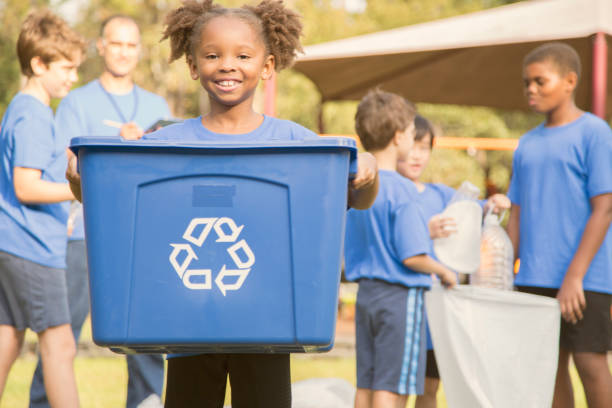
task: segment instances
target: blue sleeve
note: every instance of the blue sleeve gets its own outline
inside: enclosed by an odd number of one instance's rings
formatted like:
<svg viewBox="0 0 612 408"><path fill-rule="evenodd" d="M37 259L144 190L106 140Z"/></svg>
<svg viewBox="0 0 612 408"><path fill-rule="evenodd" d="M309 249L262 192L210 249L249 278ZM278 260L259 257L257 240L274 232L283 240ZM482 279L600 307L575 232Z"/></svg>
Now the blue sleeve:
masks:
<svg viewBox="0 0 612 408"><path fill-rule="evenodd" d="M428 230L418 204L415 201L401 204L394 212L392 222L393 246L400 262L408 258L418 255L430 253L431 243Z"/></svg>
<svg viewBox="0 0 612 408"><path fill-rule="evenodd" d="M297 132L293 132L293 136L292 139L295 140L314 140L319 138L319 136L315 133L305 128L300 128Z"/></svg>
<svg viewBox="0 0 612 408"><path fill-rule="evenodd" d="M518 174L519 170L518 165L520 153L519 149L517 149L514 154L513 159L511 180L509 186L508 192L508 196L512 204L520 204L520 193L519 176Z"/></svg>
<svg viewBox="0 0 612 408"><path fill-rule="evenodd" d="M292 140L309 140L318 139L320 136L309 129L297 123L287 120L282 120L277 122L289 127L292 135Z"/></svg>
<svg viewBox="0 0 612 408"><path fill-rule="evenodd" d="M607 124L602 123L602 126L597 128L596 132L590 137L586 159L586 167L588 180L587 187L589 198L599 195L612 192L612 131Z"/></svg>
<svg viewBox="0 0 612 408"><path fill-rule="evenodd" d="M14 160L13 167L17 167L30 168L42 170L46 169L54 156L55 150L53 139L53 124L48 117L43 117L39 115L30 115L23 118L16 123L13 131L14 143Z"/></svg>

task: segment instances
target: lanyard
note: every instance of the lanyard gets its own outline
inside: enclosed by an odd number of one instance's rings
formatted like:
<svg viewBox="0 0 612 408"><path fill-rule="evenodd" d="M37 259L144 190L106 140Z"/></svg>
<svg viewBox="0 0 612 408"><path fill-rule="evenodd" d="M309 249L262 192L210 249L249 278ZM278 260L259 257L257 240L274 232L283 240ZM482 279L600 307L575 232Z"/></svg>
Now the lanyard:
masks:
<svg viewBox="0 0 612 408"><path fill-rule="evenodd" d="M102 85L98 80L100 87L109 100L118 115L122 121L123 124L128 123L133 121L135 117L138 110L138 94L136 91L136 87L134 84L133 87L132 92L134 100L134 108L131 116L129 120L127 120L114 98L112 94L110 94Z"/></svg>

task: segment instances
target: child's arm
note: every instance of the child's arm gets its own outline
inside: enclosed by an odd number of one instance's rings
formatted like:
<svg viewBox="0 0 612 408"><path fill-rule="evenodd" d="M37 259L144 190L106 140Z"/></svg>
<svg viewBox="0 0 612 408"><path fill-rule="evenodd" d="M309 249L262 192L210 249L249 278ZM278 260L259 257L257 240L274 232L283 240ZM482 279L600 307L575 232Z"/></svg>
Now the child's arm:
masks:
<svg viewBox="0 0 612 408"><path fill-rule="evenodd" d="M42 174L41 170L21 167L15 167L13 171L13 183L16 196L19 201L23 204L44 204L57 203L74 199L74 197L70 190L68 184L52 182L41 179Z"/></svg>
<svg viewBox="0 0 612 408"><path fill-rule="evenodd" d="M455 273L454 273L443 265L432 258L425 254L421 254L404 259L403 264L408 268L416 272L432 274L436 275L444 285L450 288L454 287L457 283L457 279Z"/></svg>
<svg viewBox="0 0 612 408"><path fill-rule="evenodd" d="M517 259L519 255L518 251L520 240L519 241L520 223L520 206L516 204L512 204L511 207L509 220L507 226L507 232L510 239L512 243L514 252L514 259Z"/></svg>
<svg viewBox="0 0 612 408"><path fill-rule="evenodd" d="M378 192L378 187L379 181L376 160L372 154L365 152L358 155L358 171L356 176L351 182L349 187L348 202L349 207L357 209L368 209L374 202Z"/></svg>
<svg viewBox="0 0 612 408"><path fill-rule="evenodd" d="M608 193L592 197L590 201L592 210L591 214L587 222L578 247L565 274L563 282L557 296L560 304L562 317L568 322L575 323L583 318L582 311L586 306L582 282L593 258L603 242L606 235L612 219L612 193Z"/></svg>

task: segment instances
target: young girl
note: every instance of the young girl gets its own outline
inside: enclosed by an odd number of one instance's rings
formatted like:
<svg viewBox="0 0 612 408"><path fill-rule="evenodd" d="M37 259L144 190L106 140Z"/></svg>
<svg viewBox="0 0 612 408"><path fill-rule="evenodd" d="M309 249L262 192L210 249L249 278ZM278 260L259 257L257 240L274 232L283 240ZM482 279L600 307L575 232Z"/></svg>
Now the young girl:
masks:
<svg viewBox="0 0 612 408"><path fill-rule="evenodd" d="M301 23L297 14L285 8L281 1L263 1L257 7L225 8L206 0L201 2L190 0L168 15L163 39L171 39L171 62L185 55L192 79L199 81L208 94L210 102L210 113L167 127L144 137L145 139L218 140L260 141L267 140L300 140L316 138L316 134L295 123L262 115L253 110L253 98L260 79L269 79L274 71L290 66L300 46ZM289 354L203 354L168 358L168 365L165 407L223 407L227 375L230 379L233 407L287 408L291 406ZM351 183L348 204L355 208L368 208L375 199L378 186L377 170L374 158L368 154L360 154L358 175ZM76 161L73 157L67 173L76 194L80 196L79 180L75 170Z"/></svg>
<svg viewBox="0 0 612 408"><path fill-rule="evenodd" d="M455 193L455 189L440 183L425 183L419 180L430 159L435 135L433 128L429 121L418 113L415 118L415 127L416 131L414 144L407 157L398 160L398 172L415 183L420 196L423 215L427 219L431 239L449 236L456 227L455 221L449 217L445 217L440 214L444 209ZM427 328L427 358L424 394L417 397L415 408L436 408L436 397L440 379L430 334ZM484 204L485 208L493 206L496 211L510 208L509 198L501 194L497 194L490 197Z"/></svg>

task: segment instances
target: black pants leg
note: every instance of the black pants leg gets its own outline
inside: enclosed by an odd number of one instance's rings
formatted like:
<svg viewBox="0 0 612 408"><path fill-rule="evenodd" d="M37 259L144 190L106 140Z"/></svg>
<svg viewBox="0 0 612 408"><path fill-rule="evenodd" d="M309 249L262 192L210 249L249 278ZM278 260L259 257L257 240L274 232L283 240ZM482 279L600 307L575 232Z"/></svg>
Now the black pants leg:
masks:
<svg viewBox="0 0 612 408"><path fill-rule="evenodd" d="M232 395L232 408L291 408L291 392L290 359L289 354L230 354L229 359L229 372Z"/></svg>
<svg viewBox="0 0 612 408"><path fill-rule="evenodd" d="M192 356L168 358L168 365L165 404L165 408L223 408L227 379L227 354L201 354Z"/></svg>

